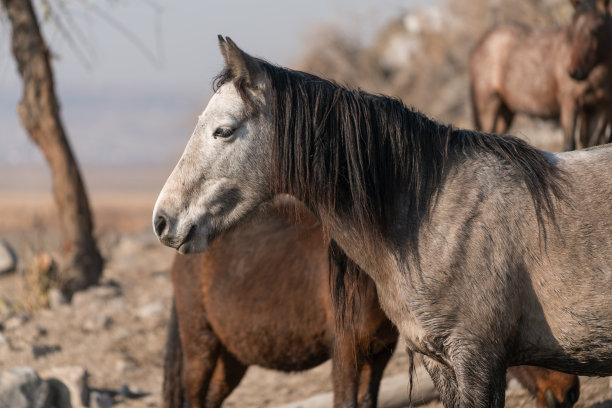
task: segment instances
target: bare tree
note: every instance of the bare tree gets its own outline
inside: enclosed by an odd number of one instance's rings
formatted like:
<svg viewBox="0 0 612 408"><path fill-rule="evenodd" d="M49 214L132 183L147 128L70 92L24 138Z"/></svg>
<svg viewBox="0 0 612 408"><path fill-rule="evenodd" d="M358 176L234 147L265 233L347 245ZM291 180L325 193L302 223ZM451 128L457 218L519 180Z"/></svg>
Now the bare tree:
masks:
<svg viewBox="0 0 612 408"><path fill-rule="evenodd" d="M36 14L30 0L0 0L11 24L12 36L12 50L18 69L23 81L23 94L17 110L21 120L30 137L41 149L51 169L54 199L58 208L63 250L65 257L60 273L60 288L69 297L76 291L97 283L102 274L103 261L93 236L93 221L84 184L61 119L59 103L55 91L49 51L41 33Z"/></svg>

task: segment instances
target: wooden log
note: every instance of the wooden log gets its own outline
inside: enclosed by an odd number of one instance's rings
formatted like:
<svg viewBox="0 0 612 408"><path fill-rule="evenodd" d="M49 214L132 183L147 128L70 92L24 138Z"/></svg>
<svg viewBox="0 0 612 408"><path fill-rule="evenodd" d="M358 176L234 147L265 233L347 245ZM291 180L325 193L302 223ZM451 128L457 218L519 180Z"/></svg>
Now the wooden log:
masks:
<svg viewBox="0 0 612 408"><path fill-rule="evenodd" d="M408 406L409 402L409 378L408 374L399 374L394 376L383 378L379 395L379 402L378 406L381 408L403 408ZM413 385L412 399L414 406L422 405L437 399L439 395L424 367L420 367L415 370L413 381ZM330 392L320 394L301 400L275 407L276 408L329 408L333 406L333 394Z"/></svg>

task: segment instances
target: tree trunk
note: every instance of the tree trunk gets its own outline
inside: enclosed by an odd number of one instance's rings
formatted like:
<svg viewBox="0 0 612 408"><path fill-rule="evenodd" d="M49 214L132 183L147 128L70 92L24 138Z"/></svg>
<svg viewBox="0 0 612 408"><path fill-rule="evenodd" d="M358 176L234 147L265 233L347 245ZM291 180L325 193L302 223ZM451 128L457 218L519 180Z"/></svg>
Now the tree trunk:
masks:
<svg viewBox="0 0 612 408"><path fill-rule="evenodd" d="M60 286L63 292L70 296L76 291L98 282L102 273L103 261L93 237L93 223L87 196L84 185L61 120L58 100L55 93L53 76L48 49L42 36L32 4L30 0L0 0L5 9L12 28L12 50L20 74L23 80L23 95L18 107L19 116L30 137L41 149L51 169L54 199L59 211L59 220L61 231L62 248L65 257L60 274Z"/></svg>

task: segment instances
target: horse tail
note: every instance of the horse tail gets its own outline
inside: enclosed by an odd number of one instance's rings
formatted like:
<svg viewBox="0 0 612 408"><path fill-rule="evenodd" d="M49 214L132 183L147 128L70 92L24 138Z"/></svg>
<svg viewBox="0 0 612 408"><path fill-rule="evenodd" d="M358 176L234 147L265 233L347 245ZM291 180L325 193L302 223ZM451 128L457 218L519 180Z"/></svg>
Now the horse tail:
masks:
<svg viewBox="0 0 612 408"><path fill-rule="evenodd" d="M177 313L174 299L172 303L172 309L168 329L164 367L164 376L162 393L163 399L163 408L182 408L185 402L184 391L182 386L183 352L179 334Z"/></svg>

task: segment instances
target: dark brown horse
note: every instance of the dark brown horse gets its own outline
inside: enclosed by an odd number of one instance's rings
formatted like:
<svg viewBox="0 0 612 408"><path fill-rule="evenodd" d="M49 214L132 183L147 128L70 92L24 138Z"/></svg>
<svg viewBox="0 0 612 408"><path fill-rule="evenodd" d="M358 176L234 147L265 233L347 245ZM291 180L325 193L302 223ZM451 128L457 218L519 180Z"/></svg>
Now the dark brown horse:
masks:
<svg viewBox="0 0 612 408"><path fill-rule="evenodd" d="M571 22L563 27L546 29L517 24L508 24L497 27L490 31L481 39L472 52L469 64L474 121L477 129L489 132L503 133L509 128L516 113L525 113L539 118L559 118L564 134L564 150L572 150L577 146L574 136L578 117L580 120L580 141L584 147L603 141L603 130L606 126L612 92L612 79L608 73L612 68L612 19L608 6L608 0L573 1L575 12Z"/></svg>
<svg viewBox="0 0 612 408"><path fill-rule="evenodd" d="M277 205L220 237L210 246L205 254L177 255L172 271L175 302L169 328L164 388L165 408L181 408L186 399L192 408L218 407L239 383L250 364L285 371L306 370L332 357L335 407L375 407L380 381L385 367L396 345L398 334L379 306L373 281L361 272L354 277L358 282L356 293L343 325L337 325L330 289L326 242L319 224L311 213L300 207L297 224L293 224L287 208ZM545 369L523 366L511 368L510 372L535 396L539 407L570 407L578 400L579 386L578 377Z"/></svg>

